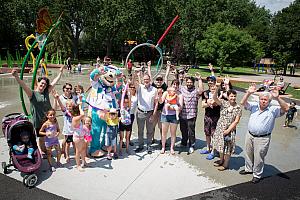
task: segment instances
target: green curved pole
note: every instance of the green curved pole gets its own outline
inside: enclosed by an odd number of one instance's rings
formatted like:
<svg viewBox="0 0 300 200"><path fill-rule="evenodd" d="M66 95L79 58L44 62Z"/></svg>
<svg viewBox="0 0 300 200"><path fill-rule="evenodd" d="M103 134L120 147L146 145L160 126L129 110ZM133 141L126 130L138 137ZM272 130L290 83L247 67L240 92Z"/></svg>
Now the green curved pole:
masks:
<svg viewBox="0 0 300 200"><path fill-rule="evenodd" d="M44 53L46 44L47 44L48 39L52 34L53 32L58 26L61 22L62 21L57 21L53 27L48 31L48 34L45 40L45 42L38 56L38 58L36 61L36 67L33 66L34 70L32 82L31 87L32 91L34 89L34 85L36 77L37 71L39 64L40 61L43 53ZM23 61L20 75L20 79L23 80L23 76L26 62L28 59L30 54L33 50L35 45L36 45L37 41L35 40L33 44L32 44L25 57ZM26 115L30 117L30 116L27 111L24 100L23 89L20 87L19 86L20 96L21 102L23 110L25 114Z"/></svg>
<svg viewBox="0 0 300 200"><path fill-rule="evenodd" d="M36 45L37 41L35 40L28 51L23 61L20 74L20 79L23 80L23 76L26 62L28 59L30 55L30 54L33 50L35 45ZM22 106L23 110L25 114L25 115L29 116L26 108L24 100L23 91L22 87L20 85L19 90L19 92Z"/></svg>

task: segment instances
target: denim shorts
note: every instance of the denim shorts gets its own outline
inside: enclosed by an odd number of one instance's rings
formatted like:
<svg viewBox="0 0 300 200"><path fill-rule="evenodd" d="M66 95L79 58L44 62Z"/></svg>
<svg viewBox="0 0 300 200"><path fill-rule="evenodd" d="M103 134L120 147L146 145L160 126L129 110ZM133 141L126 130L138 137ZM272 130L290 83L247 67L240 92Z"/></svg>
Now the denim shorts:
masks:
<svg viewBox="0 0 300 200"><path fill-rule="evenodd" d="M168 123L179 124L179 120L176 119L176 115L167 115L161 114L161 123Z"/></svg>

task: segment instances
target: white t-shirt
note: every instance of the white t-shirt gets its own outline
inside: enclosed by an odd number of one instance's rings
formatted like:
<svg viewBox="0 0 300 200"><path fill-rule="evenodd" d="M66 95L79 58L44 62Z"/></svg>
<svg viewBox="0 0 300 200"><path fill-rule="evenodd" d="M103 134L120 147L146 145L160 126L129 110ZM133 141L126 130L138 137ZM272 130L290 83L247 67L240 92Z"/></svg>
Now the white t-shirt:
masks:
<svg viewBox="0 0 300 200"><path fill-rule="evenodd" d="M147 88L143 84L139 84L139 87L137 93L138 104L138 108L143 111L149 111L154 110L154 101L157 94L157 89L151 85Z"/></svg>
<svg viewBox="0 0 300 200"><path fill-rule="evenodd" d="M63 113L64 121L63 132L62 130L63 135L73 135L73 132L71 127L72 123L72 117L69 111L64 111Z"/></svg>

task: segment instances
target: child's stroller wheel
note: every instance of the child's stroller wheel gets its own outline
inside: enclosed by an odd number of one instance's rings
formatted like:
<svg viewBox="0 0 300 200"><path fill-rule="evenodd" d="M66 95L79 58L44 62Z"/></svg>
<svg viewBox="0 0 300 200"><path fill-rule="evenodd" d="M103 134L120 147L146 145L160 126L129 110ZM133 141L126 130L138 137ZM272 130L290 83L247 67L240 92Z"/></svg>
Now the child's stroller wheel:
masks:
<svg viewBox="0 0 300 200"><path fill-rule="evenodd" d="M6 162L2 162L1 165L2 163L3 173L6 174L8 173Z"/></svg>
<svg viewBox="0 0 300 200"><path fill-rule="evenodd" d="M26 182L27 182L28 175L24 175L23 180L23 185L26 186Z"/></svg>
<svg viewBox="0 0 300 200"><path fill-rule="evenodd" d="M30 187L34 187L36 184L38 179L36 174L32 174L30 175L29 175L25 178L24 176L26 186L32 188Z"/></svg>

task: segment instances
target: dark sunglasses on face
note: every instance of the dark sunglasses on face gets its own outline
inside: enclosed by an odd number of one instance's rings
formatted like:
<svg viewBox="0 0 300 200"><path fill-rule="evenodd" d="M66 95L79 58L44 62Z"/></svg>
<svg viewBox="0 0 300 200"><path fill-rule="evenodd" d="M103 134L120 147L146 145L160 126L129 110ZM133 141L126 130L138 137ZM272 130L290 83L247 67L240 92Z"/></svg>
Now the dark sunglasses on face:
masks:
<svg viewBox="0 0 300 200"><path fill-rule="evenodd" d="M72 90L72 88L64 88L67 90Z"/></svg>

